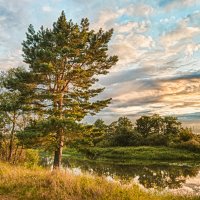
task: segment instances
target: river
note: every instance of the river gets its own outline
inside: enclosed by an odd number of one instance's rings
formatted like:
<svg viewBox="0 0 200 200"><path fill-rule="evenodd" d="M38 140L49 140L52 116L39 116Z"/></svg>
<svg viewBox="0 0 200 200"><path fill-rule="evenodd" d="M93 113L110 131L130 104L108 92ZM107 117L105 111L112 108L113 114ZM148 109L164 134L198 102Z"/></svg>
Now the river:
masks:
<svg viewBox="0 0 200 200"><path fill-rule="evenodd" d="M63 167L69 171L76 173L87 173L101 176L105 176L109 181L118 181L124 183L133 183L138 184L141 188L149 190L154 189L161 191L169 191L175 193L200 195L200 163L185 163L181 162L173 163L163 163L157 162L149 163L142 162L134 164L119 164L113 163L99 162L84 160L79 160L67 158L63 158Z"/></svg>

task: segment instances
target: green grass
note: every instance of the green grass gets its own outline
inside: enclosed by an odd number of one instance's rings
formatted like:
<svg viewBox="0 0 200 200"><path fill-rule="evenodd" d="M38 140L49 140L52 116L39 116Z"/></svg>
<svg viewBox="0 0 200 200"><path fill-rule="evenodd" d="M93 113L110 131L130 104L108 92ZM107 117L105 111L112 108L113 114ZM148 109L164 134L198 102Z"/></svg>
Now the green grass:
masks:
<svg viewBox="0 0 200 200"><path fill-rule="evenodd" d="M95 200L161 200L198 200L200 197L198 196L181 196L169 194L150 193L144 191L135 185L122 185L118 183L108 182L104 178L100 177L92 177L88 175L82 175L76 176L69 173L56 171L52 172L48 170L40 169L27 169L23 167L11 166L4 163L0 163L0 199L15 200Z"/></svg>
<svg viewBox="0 0 200 200"><path fill-rule="evenodd" d="M164 161L168 162L185 161L191 161L200 162L200 153L195 153L188 150L179 149L166 147L154 147L143 146L139 147L122 147L104 148L100 148L94 147L90 148L82 149L80 153L75 150L71 149L66 149L64 152L64 156L67 156L79 159L83 159L90 158L88 159L99 161L97 160L112 161L116 161L114 162L121 161L127 162L142 161L159 161L164 162Z"/></svg>

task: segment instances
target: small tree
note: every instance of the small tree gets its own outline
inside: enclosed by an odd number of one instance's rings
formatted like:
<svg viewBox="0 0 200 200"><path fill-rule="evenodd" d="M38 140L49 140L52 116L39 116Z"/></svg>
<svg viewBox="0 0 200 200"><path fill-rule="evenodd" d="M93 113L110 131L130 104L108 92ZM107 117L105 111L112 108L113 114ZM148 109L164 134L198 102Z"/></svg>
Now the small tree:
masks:
<svg viewBox="0 0 200 200"><path fill-rule="evenodd" d="M29 73L25 71L25 68L17 67L1 73L0 84L1 87L0 92L0 111L2 118L1 122L2 126L1 130L2 138L4 143L4 147L6 147L6 153L4 157L10 162L14 163L20 160L24 147L24 139L20 140L18 136L18 132L23 130L29 124L32 117L33 117L33 113L27 98L28 91L30 91L30 87L25 84L23 80L30 80L28 75Z"/></svg>
<svg viewBox="0 0 200 200"><path fill-rule="evenodd" d="M4 159L5 159L10 162L14 162L17 152L19 145L19 141L18 141L16 136L18 131L23 130L25 126L29 123L29 119L30 117L28 113L29 109L24 103L24 97L25 96L21 95L20 91L15 89L9 91L7 88L9 80L13 79L14 74L19 70L22 70L17 68L18 69L14 69L8 70L8 71L1 74L0 93L0 118L1 130L0 128L2 142L4 143L4 151L2 148L2 152L5 152Z"/></svg>
<svg viewBox="0 0 200 200"><path fill-rule="evenodd" d="M177 117L170 116L166 116L166 118L165 116L163 120L164 124L164 133L165 135L169 135L170 134L173 138L173 136L177 136L179 133L181 129L181 123L182 122L178 121Z"/></svg>
<svg viewBox="0 0 200 200"><path fill-rule="evenodd" d="M97 119L94 123L93 128L91 134L91 136L93 143L94 146L103 139L107 131L107 126L103 120L101 119Z"/></svg>
<svg viewBox="0 0 200 200"><path fill-rule="evenodd" d="M77 123L83 119L88 114L94 114L104 108L110 101L110 99L95 101L91 99L103 91L104 88L97 88L91 87L98 81L97 76L107 74L109 69L118 61L117 56L109 56L107 52L108 50L108 42L110 41L113 31L112 29L106 32L101 29L97 32L93 30L89 30L89 24L88 19L82 19L80 25L74 24L71 20L67 21L63 11L61 15L53 25L53 29L44 29L42 26L37 33L31 24L26 35L26 40L22 42L24 60L29 66L29 71L19 76L21 81L19 90L23 93L23 85L26 89L26 99L40 115L40 120L35 120L23 133L32 135L36 134L39 138L43 138L41 141L48 143L54 151L54 168L59 168L61 164L62 150L65 140L77 129Z"/></svg>
<svg viewBox="0 0 200 200"><path fill-rule="evenodd" d="M140 118L136 120L136 128L135 126L136 131L142 135L144 139L145 138L151 133L152 126L151 121L151 117L149 116L144 116L140 117Z"/></svg>
<svg viewBox="0 0 200 200"><path fill-rule="evenodd" d="M107 136L107 140L109 141L111 146L129 146L134 145L135 141L135 134L136 134L133 128L133 124L132 124L131 120L126 117L120 117L117 122L112 122L108 128Z"/></svg>
<svg viewBox="0 0 200 200"><path fill-rule="evenodd" d="M140 133L143 137L144 141L145 144L150 145L166 145L178 139L180 131L181 131L181 121L180 123L176 117L169 116L163 117L162 117L157 114L155 114L151 116L143 116L136 120L136 126L135 128L139 134Z"/></svg>

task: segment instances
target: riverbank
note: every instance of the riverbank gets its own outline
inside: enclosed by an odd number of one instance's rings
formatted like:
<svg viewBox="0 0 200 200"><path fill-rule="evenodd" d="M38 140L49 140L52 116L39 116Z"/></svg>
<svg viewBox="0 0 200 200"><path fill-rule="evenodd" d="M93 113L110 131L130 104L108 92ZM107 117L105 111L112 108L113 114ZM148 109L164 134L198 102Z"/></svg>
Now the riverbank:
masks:
<svg viewBox="0 0 200 200"><path fill-rule="evenodd" d="M74 149L65 149L64 152L64 157L69 157L79 159L85 159L99 161L123 163L132 163L145 161L146 162L154 162L152 161L166 162L191 161L200 162L200 154L198 153L192 152L188 150L180 149L165 147L156 147L143 146L139 147L124 147L102 148L93 147L89 148L83 148L79 151L78 151Z"/></svg>
<svg viewBox="0 0 200 200"><path fill-rule="evenodd" d="M144 191L135 185L122 185L118 183L114 182L110 182L105 179L106 178L86 175L75 175L71 173L67 172L52 172L48 170L40 169L27 169L23 167L16 166L12 166L4 163L0 163L0 199L15 200L39 200L43 199L48 200L95 200L136 200L181 200L197 200L200 198L196 196L178 196L167 194L150 193Z"/></svg>

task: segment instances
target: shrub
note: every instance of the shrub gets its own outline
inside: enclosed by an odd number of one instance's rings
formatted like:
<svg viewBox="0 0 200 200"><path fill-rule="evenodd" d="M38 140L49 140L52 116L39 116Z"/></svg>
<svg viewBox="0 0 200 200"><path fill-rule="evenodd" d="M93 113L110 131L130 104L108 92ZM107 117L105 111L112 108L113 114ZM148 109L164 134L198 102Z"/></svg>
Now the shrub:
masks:
<svg viewBox="0 0 200 200"><path fill-rule="evenodd" d="M129 132L124 132L126 131L113 135L110 139L109 137L109 143L106 143L110 146L114 147L118 146L122 147L129 146L138 146L144 143L141 142L143 142L143 138L141 134L140 134L135 131Z"/></svg>
<svg viewBox="0 0 200 200"><path fill-rule="evenodd" d="M168 144L168 140L167 136L158 134L155 134L151 135L144 139L144 145L155 146L153 145L158 146L167 146Z"/></svg>
<svg viewBox="0 0 200 200"><path fill-rule="evenodd" d="M175 147L183 149L185 149L195 152L200 152L200 143L197 141L193 139L185 142L181 142L180 144L175 145Z"/></svg>
<svg viewBox="0 0 200 200"><path fill-rule="evenodd" d="M31 149L27 149L25 152L24 164L25 166L30 168L33 167L37 166L39 162L39 154L37 150Z"/></svg>
<svg viewBox="0 0 200 200"><path fill-rule="evenodd" d="M179 134L180 140L186 142L187 141L192 140L193 137L194 139L194 134L193 134L191 129L187 128L182 128Z"/></svg>

